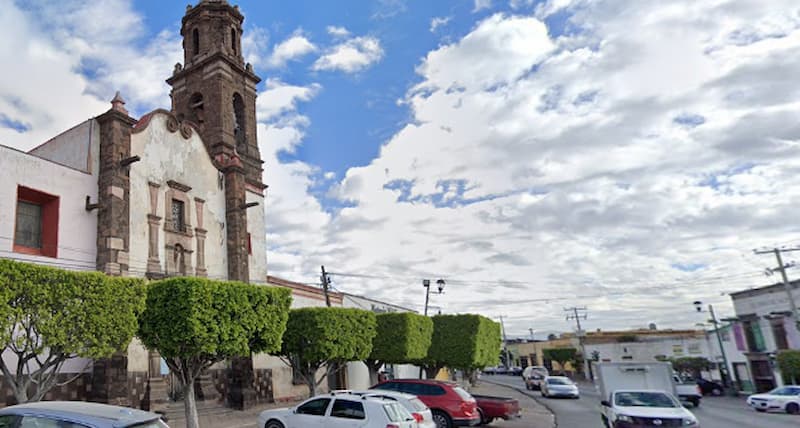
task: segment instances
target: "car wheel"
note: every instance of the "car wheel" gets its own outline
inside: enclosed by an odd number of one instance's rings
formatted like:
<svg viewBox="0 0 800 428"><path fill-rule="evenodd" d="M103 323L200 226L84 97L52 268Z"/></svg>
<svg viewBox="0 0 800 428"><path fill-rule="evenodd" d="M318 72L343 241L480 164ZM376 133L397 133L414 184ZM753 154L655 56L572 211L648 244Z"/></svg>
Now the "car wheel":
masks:
<svg viewBox="0 0 800 428"><path fill-rule="evenodd" d="M790 414L796 415L796 414L800 413L800 405L799 405L795 403L788 403L786 407L786 412Z"/></svg>
<svg viewBox="0 0 800 428"><path fill-rule="evenodd" d="M270 420L265 424L265 428L284 428L284 426L280 421L274 420Z"/></svg>
<svg viewBox="0 0 800 428"><path fill-rule="evenodd" d="M452 422L448 414L438 410L434 410L432 413L432 418L436 425L436 428L452 428Z"/></svg>
<svg viewBox="0 0 800 428"><path fill-rule="evenodd" d="M493 420L493 418L487 417L481 409L478 409L478 412L480 416L481 421L481 425L489 425Z"/></svg>
<svg viewBox="0 0 800 428"><path fill-rule="evenodd" d="M695 408L699 407L700 405L700 399L698 398L692 398L690 401Z"/></svg>
<svg viewBox="0 0 800 428"><path fill-rule="evenodd" d="M711 394L714 396L721 396L722 394L722 390L718 388L714 388L713 390L712 388Z"/></svg>
<svg viewBox="0 0 800 428"><path fill-rule="evenodd" d="M757 408L755 409L758 413L759 412L763 413L766 412L766 409Z"/></svg>
<svg viewBox="0 0 800 428"><path fill-rule="evenodd" d="M601 418L603 425L606 428L610 428L610 426L607 418L604 414Z"/></svg>

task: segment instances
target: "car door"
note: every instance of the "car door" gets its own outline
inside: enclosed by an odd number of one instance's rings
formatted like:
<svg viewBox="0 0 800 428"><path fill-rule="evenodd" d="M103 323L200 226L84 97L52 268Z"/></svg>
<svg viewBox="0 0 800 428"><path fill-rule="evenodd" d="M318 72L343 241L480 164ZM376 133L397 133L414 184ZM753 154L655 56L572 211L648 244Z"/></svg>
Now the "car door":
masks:
<svg viewBox="0 0 800 428"><path fill-rule="evenodd" d="M327 426L325 422L327 411L331 401L331 398L320 398L307 401L296 408L293 413L287 416L288 426L285 428L322 428Z"/></svg>
<svg viewBox="0 0 800 428"><path fill-rule="evenodd" d="M366 426L367 420L364 404L362 401L337 398L331 407L330 413L326 420L326 427L335 428L350 428Z"/></svg>

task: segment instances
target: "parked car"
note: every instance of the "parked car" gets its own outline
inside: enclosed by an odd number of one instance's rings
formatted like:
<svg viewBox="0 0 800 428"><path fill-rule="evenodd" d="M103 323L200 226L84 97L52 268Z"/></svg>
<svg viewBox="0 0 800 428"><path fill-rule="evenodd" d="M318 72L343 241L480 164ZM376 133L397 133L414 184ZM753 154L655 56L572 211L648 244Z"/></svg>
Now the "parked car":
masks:
<svg viewBox="0 0 800 428"><path fill-rule="evenodd" d="M492 366L488 367L485 367L482 371L483 374L492 375L494 375L496 370L496 367Z"/></svg>
<svg viewBox="0 0 800 428"><path fill-rule="evenodd" d="M529 366L524 369L522 375L524 381L528 390L540 390L540 384L544 377L550 375L546 367L540 366Z"/></svg>
<svg viewBox="0 0 800 428"><path fill-rule="evenodd" d="M691 403L695 407L699 407L700 405L703 394L699 386L694 382L686 382L677 375L673 373L673 380L675 384L675 390L679 399L682 401Z"/></svg>
<svg viewBox="0 0 800 428"><path fill-rule="evenodd" d="M437 428L451 428L455 426L472 426L480 424L480 416L476 400L466 391L453 382L449 382L433 380L411 379L395 379L379 383L371 387L370 390L382 390L397 391L415 395L426 405L430 408L435 423Z"/></svg>
<svg viewBox="0 0 800 428"><path fill-rule="evenodd" d="M507 374L515 376L521 376L522 372L523 372L523 368L518 366L514 366L509 369Z"/></svg>
<svg viewBox="0 0 800 428"><path fill-rule="evenodd" d="M546 376L541 383L541 393L543 397L566 397L578 399L580 395L578 386L573 381L566 377L562 376Z"/></svg>
<svg viewBox="0 0 800 428"><path fill-rule="evenodd" d="M794 385L790 385L776 388L766 393L750 395L747 399L747 404L758 412L777 411L784 411L791 414L800 414L800 386Z"/></svg>
<svg viewBox="0 0 800 428"><path fill-rule="evenodd" d="M62 427L82 425L86 427L97 428L123 428L127 427L146 428L169 428L161 419L161 415L136 409L89 402L48 401L50 402L36 402L12 406L0 409L0 426L7 427L48 427L55 426Z"/></svg>
<svg viewBox="0 0 800 428"><path fill-rule="evenodd" d="M345 390L343 391L335 391L335 394L351 394L355 396L361 396L376 397L391 400L395 400L408 410L417 422L419 428L435 428L436 426L432 416L432 412L417 396L397 391L381 390L354 391L350 390Z"/></svg>
<svg viewBox="0 0 800 428"><path fill-rule="evenodd" d="M502 419L507 420L520 417L520 406L518 400L513 398L478 395L473 395L477 403L481 421L481 424L485 425L489 424L496 419Z"/></svg>
<svg viewBox="0 0 800 428"><path fill-rule="evenodd" d="M339 395L333 394L313 397L301 403L295 407L266 410L259 414L257 427L262 428L323 428L330 427L345 428L417 428L417 423L410 413L400 404L396 401L377 397L357 397L346 394Z"/></svg>
<svg viewBox="0 0 800 428"><path fill-rule="evenodd" d="M696 382L701 391L702 395L706 395L721 396L724 391L724 387L720 383L702 378L697 378Z"/></svg>

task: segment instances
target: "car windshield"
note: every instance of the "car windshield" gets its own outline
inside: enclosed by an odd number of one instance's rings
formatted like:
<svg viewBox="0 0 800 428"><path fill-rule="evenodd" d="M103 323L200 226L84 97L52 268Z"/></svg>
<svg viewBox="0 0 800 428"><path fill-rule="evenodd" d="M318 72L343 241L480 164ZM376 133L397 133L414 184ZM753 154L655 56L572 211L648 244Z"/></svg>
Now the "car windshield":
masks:
<svg viewBox="0 0 800 428"><path fill-rule="evenodd" d="M422 401L417 398L414 398L409 400L409 402L415 411L420 412L422 412L428 410L428 408Z"/></svg>
<svg viewBox="0 0 800 428"><path fill-rule="evenodd" d="M788 396L800 395L800 387L779 387L767 393L771 395Z"/></svg>
<svg viewBox="0 0 800 428"><path fill-rule="evenodd" d="M572 385L572 381L567 378L548 378L546 382L550 385Z"/></svg>
<svg viewBox="0 0 800 428"><path fill-rule="evenodd" d="M640 391L636 392L619 392L615 394L615 405L626 407L648 407L671 408L679 407L681 405L667 394L659 392L649 392Z"/></svg>

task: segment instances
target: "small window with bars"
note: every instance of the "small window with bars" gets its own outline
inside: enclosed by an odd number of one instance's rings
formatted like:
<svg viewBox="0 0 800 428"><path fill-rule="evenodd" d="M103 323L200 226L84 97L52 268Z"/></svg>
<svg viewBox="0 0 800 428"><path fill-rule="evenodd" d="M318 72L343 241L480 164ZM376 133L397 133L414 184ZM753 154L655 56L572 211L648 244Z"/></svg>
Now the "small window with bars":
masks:
<svg viewBox="0 0 800 428"><path fill-rule="evenodd" d="M36 204L20 200L17 201L17 209L15 237L15 244L21 246L32 248L41 248L42 244L41 240L42 236L42 209L41 205Z"/></svg>
<svg viewBox="0 0 800 428"><path fill-rule="evenodd" d="M174 231L185 232L186 225L185 218L185 209L184 202L180 200L174 199L172 201L172 224Z"/></svg>

